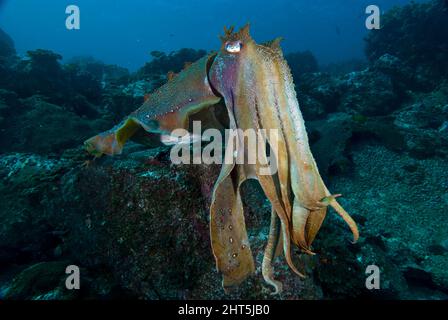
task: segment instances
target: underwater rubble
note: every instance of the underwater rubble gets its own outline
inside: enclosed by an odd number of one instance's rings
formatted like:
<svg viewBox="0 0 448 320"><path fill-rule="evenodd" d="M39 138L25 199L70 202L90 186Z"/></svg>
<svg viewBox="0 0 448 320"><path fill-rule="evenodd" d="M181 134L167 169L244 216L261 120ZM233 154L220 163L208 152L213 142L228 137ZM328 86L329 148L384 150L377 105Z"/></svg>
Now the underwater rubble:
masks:
<svg viewBox="0 0 448 320"><path fill-rule="evenodd" d="M187 63L205 54L202 50L184 49L168 54L153 52L153 59L133 75L118 66L107 65L90 58L78 58L62 65L60 55L46 50L31 50L25 58L17 57L12 40L0 29L0 235L0 299L268 299L333 299L356 298L395 299L448 299L448 228L445 217L448 210L448 51L447 12L438 10L441 0L395 8L385 14L383 29L370 33L366 40L367 66L346 72L330 72L338 67L320 68L310 52L288 55L314 155L321 173L329 188L343 194L341 203L359 224L361 238L357 244L351 244L345 225L336 214L329 213L313 246L318 255L310 257L294 252L296 263L309 276L304 280L297 277L277 258L276 277L284 283L284 292L279 296L270 295L271 290L262 280L260 267L269 228L269 205L256 183L249 182L244 185L246 217L251 244L258 267L255 274L237 288L224 293L209 245L208 208L212 187L220 168L209 165L173 165L169 159L169 147L150 148L130 142L121 156L92 159L83 151L82 142L87 138L110 127L143 102L145 96L166 81L168 71L178 72ZM61 279L68 264L80 265L82 276L81 291L67 291ZM366 266L374 264L381 269L381 290L366 290ZM440 28L428 38L424 26L430 18Z"/></svg>

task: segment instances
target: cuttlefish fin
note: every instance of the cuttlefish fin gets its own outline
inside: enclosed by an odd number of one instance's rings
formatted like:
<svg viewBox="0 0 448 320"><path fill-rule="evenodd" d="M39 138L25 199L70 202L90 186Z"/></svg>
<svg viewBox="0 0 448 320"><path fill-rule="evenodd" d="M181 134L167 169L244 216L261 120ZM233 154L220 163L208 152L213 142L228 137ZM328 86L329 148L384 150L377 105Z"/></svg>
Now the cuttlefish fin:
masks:
<svg viewBox="0 0 448 320"><path fill-rule="evenodd" d="M272 286L273 286L275 291L271 293L273 295L282 293L282 283L274 279L274 272L272 262L276 256L276 252L278 248L278 245L281 240L281 230L278 217L274 209L272 207L271 214L270 230L269 235L268 242L265 248L264 255L262 263L262 274L265 281Z"/></svg>

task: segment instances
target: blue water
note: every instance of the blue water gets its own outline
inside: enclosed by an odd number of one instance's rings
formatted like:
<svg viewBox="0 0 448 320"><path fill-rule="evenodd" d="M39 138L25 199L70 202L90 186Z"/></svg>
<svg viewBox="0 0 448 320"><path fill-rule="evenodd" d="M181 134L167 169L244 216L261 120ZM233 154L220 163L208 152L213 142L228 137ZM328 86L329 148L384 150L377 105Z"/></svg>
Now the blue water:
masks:
<svg viewBox="0 0 448 320"><path fill-rule="evenodd" d="M366 5L377 4L383 12L395 5L402 5L412 1L406 0L376 0L374 4L369 0L281 0L277 1L257 0L191 0L187 1L177 0L134 0L130 1L110 0L76 0L70 1L38 0L5 0L0 8L0 27L8 33L15 41L17 51L22 54L31 49L42 48L50 49L59 53L65 58L82 55L91 55L107 63L117 64L135 70L150 59L149 52L156 50L169 52L184 47L211 50L219 48L218 37L224 26L233 25L240 26L248 22L252 24L251 32L256 41L263 41L280 36L284 37L283 47L285 52L311 50L322 64L363 57L363 38L368 31L364 26ZM71 4L79 5L81 13L81 29L68 31L65 27L65 7Z"/></svg>

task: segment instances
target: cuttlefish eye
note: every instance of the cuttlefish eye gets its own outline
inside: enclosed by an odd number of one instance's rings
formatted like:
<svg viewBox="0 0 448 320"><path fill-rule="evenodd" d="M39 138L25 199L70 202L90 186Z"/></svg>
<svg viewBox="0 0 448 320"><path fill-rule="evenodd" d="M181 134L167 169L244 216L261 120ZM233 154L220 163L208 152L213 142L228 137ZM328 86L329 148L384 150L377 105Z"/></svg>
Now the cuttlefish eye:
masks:
<svg viewBox="0 0 448 320"><path fill-rule="evenodd" d="M225 48L227 52L232 53L236 53L240 52L240 51L242 47L242 43L239 41L231 41L233 42L228 42L225 44Z"/></svg>

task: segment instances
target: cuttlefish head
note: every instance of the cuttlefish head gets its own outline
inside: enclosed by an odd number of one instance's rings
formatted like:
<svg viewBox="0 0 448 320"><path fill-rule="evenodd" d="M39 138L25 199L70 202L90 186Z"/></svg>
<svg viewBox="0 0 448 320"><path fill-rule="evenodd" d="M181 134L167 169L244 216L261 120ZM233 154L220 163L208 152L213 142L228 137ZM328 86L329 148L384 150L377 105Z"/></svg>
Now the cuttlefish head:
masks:
<svg viewBox="0 0 448 320"><path fill-rule="evenodd" d="M221 41L221 47L217 54L209 71L210 82L215 89L229 102L231 102L232 95L237 91L240 84L240 77L242 73L242 69L245 62L250 60L250 52L249 47L254 45L254 42L249 34L249 29L248 25L237 32L233 33L233 26L229 29L225 28L224 35L220 37Z"/></svg>
<svg viewBox="0 0 448 320"><path fill-rule="evenodd" d="M221 47L213 61L209 71L209 78L211 86L215 89L218 94L222 96L228 111L232 127L232 125L238 128L245 129L253 127L249 110L251 101L243 99L246 96L251 99L254 95L247 91L249 87L255 79L253 60L257 45L251 37L249 33L249 25L246 25L237 32L233 31L233 27L224 29L224 35L220 37L221 41ZM252 80L247 78L252 76Z"/></svg>

